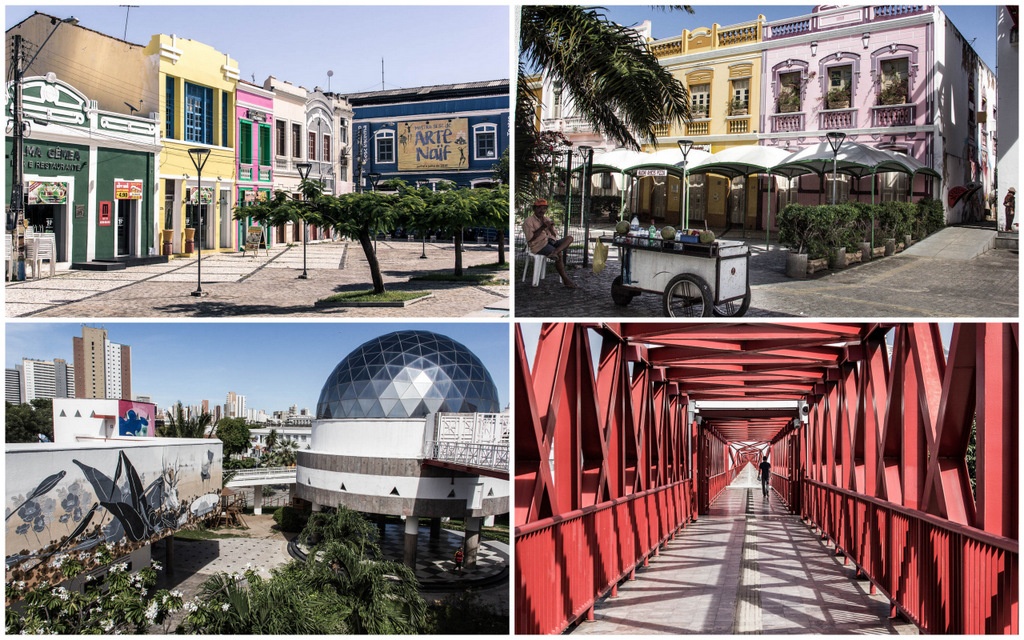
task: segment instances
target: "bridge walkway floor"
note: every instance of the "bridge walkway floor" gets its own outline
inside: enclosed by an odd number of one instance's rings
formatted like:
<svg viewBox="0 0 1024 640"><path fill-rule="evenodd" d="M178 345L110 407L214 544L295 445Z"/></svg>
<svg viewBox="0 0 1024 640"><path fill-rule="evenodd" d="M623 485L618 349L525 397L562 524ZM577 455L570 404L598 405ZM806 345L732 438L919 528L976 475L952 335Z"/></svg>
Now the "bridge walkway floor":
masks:
<svg viewBox="0 0 1024 640"><path fill-rule="evenodd" d="M650 561L649 566L637 571L635 580L620 584L617 597L606 597L595 604L594 621L579 623L572 632L576 634L733 634L750 633L781 634L917 634L916 626L889 621L889 603L883 595L869 595L869 582L856 579L853 564L848 565L798 516L792 514L774 491L764 499L754 468L748 466L711 506L710 514L687 526Z"/></svg>

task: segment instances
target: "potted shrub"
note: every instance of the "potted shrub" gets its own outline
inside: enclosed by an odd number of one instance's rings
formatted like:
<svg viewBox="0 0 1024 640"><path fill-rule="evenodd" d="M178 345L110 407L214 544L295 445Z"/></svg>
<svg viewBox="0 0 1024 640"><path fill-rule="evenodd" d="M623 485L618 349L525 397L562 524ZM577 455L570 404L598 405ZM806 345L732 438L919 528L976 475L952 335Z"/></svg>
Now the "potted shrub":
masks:
<svg viewBox="0 0 1024 640"><path fill-rule="evenodd" d="M800 97L796 87L784 87L778 98L777 113L791 113L800 111Z"/></svg>
<svg viewBox="0 0 1024 640"><path fill-rule="evenodd" d="M877 215L877 221L881 235L885 240L885 255L889 256L897 251L897 239L903 240L912 227L917 205L909 203L891 201L878 204ZM904 242L899 244L905 247Z"/></svg>
<svg viewBox="0 0 1024 640"><path fill-rule="evenodd" d="M842 109L849 108L850 104L850 93L849 88L843 87L837 87L830 90L826 97L827 105L828 109Z"/></svg>
<svg viewBox="0 0 1024 640"><path fill-rule="evenodd" d="M738 99L737 99L730 103L730 115L735 116L740 116L747 115L748 109L748 102Z"/></svg>
<svg viewBox="0 0 1024 640"><path fill-rule="evenodd" d="M884 83L879 95L879 105L898 105L905 104L907 99L908 89L907 79L901 73L895 73L893 78L888 83Z"/></svg>
<svg viewBox="0 0 1024 640"><path fill-rule="evenodd" d="M796 204L789 204L778 214L779 242L790 250L787 260L786 273L788 277L801 278L819 269L827 267L828 261L828 247L826 239L828 222L828 214L820 207L808 206Z"/></svg>

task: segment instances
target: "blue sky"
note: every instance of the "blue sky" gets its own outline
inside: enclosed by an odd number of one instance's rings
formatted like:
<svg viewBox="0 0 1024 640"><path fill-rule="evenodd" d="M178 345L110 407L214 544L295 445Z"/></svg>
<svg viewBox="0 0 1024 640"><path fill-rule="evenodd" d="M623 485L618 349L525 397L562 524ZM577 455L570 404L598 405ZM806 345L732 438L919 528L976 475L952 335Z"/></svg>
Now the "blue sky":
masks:
<svg viewBox="0 0 1024 640"><path fill-rule="evenodd" d="M621 6L605 5L609 18L622 25L635 25L649 18L652 22L653 36L660 39L679 35L684 27L690 29L702 26L710 27L713 22L725 26L754 20L759 13L765 15L768 21L809 14L814 10L812 5L769 5L692 5L697 12L692 15L679 11L665 11L647 6ZM996 5L938 5L969 42L976 37L973 47L991 69L996 70Z"/></svg>
<svg viewBox="0 0 1024 640"><path fill-rule="evenodd" d="M327 70L333 70L329 89L343 94L381 89L381 57L384 61L386 89L509 78L509 6L291 6L248 4L233 6L159 6L143 2L127 11L127 38L125 34L126 8L115 4L105 6L28 4L23 1L5 5L6 29L38 11L61 18L75 16L83 27L145 46L155 33L173 34L208 44L238 61L242 79L260 84L270 75L307 88L328 87Z"/></svg>
<svg viewBox="0 0 1024 640"><path fill-rule="evenodd" d="M146 323L114 322L86 323L90 326L106 328L111 341L132 346L133 394L150 395L159 406L166 407L179 400L187 404L198 404L205 398L213 405L224 403L228 390L247 396L247 408L285 411L291 404L314 411L322 385L338 362L366 340L400 329L421 329L447 335L471 349L488 369L497 387L502 408L509 403L509 324L500 322L482 323L323 323L217 322L190 321ZM72 337L81 335L81 323L62 322L6 322L5 368L13 368L24 357L47 360L58 358L72 362Z"/></svg>

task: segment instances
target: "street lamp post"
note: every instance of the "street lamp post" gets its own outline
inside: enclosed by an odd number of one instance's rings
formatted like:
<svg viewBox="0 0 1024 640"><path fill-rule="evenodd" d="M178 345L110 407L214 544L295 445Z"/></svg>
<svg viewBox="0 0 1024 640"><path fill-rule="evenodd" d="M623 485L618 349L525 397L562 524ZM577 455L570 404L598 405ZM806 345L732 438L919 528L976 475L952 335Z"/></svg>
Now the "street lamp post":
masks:
<svg viewBox="0 0 1024 640"><path fill-rule="evenodd" d="M201 285L201 264L204 222L202 196L202 171L209 157L210 150L206 148L189 148L188 153L197 171L197 186L198 228L199 232L197 268L197 289L191 293L192 296L199 297L206 295L202 290Z"/></svg>
<svg viewBox="0 0 1024 640"><path fill-rule="evenodd" d="M683 156L683 198L684 200L683 209L682 229L688 229L688 191L687 158L693 144L693 140L679 140L678 145Z"/></svg>
<svg viewBox="0 0 1024 640"><path fill-rule="evenodd" d="M827 133L827 138L830 146L833 152L833 177L832 200L832 205L836 204L837 196L837 160L838 152L846 136L844 132L832 131Z"/></svg>
<svg viewBox="0 0 1024 640"><path fill-rule="evenodd" d="M312 167L311 163L298 163L296 166L300 176L300 193L305 202L303 186L307 179ZM303 236L303 270L302 274L298 276L298 279L308 279L306 256L306 247L307 225L304 214L303 217L303 226L302 230ZM305 204L303 204L303 212L305 215Z"/></svg>
<svg viewBox="0 0 1024 640"><path fill-rule="evenodd" d="M371 172L367 174L368 181L369 179L371 186L371 192L375 194L376 188L380 180L381 176L380 172ZM377 251L377 239L378 231L375 227L374 232L374 253L378 252Z"/></svg>

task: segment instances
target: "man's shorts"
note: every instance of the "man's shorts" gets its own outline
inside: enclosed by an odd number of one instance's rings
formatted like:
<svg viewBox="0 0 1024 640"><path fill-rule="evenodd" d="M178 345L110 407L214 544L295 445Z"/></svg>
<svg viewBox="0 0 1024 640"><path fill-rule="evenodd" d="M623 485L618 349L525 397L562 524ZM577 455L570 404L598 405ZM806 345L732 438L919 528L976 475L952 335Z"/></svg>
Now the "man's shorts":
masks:
<svg viewBox="0 0 1024 640"><path fill-rule="evenodd" d="M557 242L553 239L548 238L548 244L536 252L537 255L546 256L550 255L557 247Z"/></svg>

